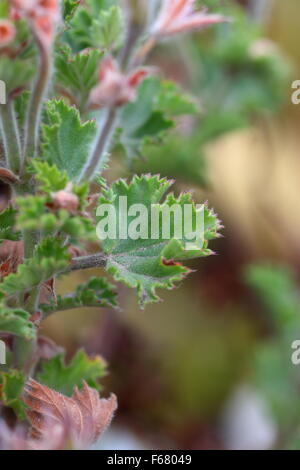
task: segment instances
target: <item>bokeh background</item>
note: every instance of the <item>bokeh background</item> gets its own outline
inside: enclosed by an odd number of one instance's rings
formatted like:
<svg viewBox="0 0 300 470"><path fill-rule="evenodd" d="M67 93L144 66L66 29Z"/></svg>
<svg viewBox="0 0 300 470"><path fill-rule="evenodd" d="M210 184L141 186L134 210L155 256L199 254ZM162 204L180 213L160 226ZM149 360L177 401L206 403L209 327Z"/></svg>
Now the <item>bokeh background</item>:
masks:
<svg viewBox="0 0 300 470"><path fill-rule="evenodd" d="M136 172L153 172L177 179L176 190L192 188L196 201L208 200L224 222L223 238L214 243L215 256L191 264L196 271L174 291L161 294L164 301L141 312L137 305L135 293L118 285L121 311L92 310L72 311L53 316L45 323L44 332L67 349L70 358L80 346L89 353L102 355L110 366L104 385L104 395L112 391L118 396L119 409L113 425L99 445L102 449L241 449L300 448L300 366L291 364L292 342L300 338L300 298L298 293L300 277L300 106L291 105L292 81L300 79L299 0L215 1L200 2L233 16L233 24L218 26L212 30L186 38L177 43L165 44L153 53L150 62L161 67L165 76L177 80L186 90L195 95L201 107L201 116L181 119L172 135L158 147L146 146L141 160L132 163L130 170L121 153L115 152L109 178L113 179ZM74 277L69 284L84 280L85 273ZM67 292L69 285L64 280L59 289Z"/></svg>

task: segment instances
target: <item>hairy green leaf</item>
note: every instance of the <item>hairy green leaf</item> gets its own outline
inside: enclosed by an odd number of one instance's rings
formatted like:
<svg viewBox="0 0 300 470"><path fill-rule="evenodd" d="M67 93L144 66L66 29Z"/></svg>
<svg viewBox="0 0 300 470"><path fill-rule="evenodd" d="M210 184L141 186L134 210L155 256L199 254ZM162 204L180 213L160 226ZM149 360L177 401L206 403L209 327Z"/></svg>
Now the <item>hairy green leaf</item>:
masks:
<svg viewBox="0 0 300 470"><path fill-rule="evenodd" d="M88 282L82 284L77 288L75 293L57 297L57 300L47 304L40 305L40 309L46 314L50 314L53 312L86 307L117 307L116 294L113 285L109 283L103 278L91 278Z"/></svg>
<svg viewBox="0 0 300 470"><path fill-rule="evenodd" d="M56 165L60 171L65 171L71 180L76 182L79 178L88 158L92 144L96 135L96 123L93 121L89 121L82 124L80 120L80 116L77 109L68 105L62 100L52 100L47 103L46 118L46 122L43 126L43 147L42 145L43 156L51 163Z"/></svg>
<svg viewBox="0 0 300 470"><path fill-rule="evenodd" d="M33 324L30 320L30 315L25 311L21 309L10 309L1 304L0 309L0 332L5 333L9 333L16 336L22 337L27 340L33 340L36 335L36 329ZM0 287L2 286L0 283Z"/></svg>
<svg viewBox="0 0 300 470"><path fill-rule="evenodd" d="M60 171L57 166L44 161L35 159L31 163L37 180L39 184L39 188L42 192L49 193L56 192L65 189L69 180L65 171Z"/></svg>
<svg viewBox="0 0 300 470"><path fill-rule="evenodd" d="M0 243L5 240L7 240L16 241L20 239L20 233L15 230L16 216L17 211L11 207L0 213Z"/></svg>
<svg viewBox="0 0 300 470"><path fill-rule="evenodd" d="M70 256L60 240L53 238L45 238L36 248L33 258L27 260L22 264L19 265L16 273L6 276L0 285L0 290L8 295L12 295L27 291L42 284L52 278L56 274L60 272L66 268L70 261Z"/></svg>
<svg viewBox="0 0 300 470"><path fill-rule="evenodd" d="M92 23L91 32L93 44L94 46L106 51L113 51L121 46L124 38L124 23L121 8L116 6L113 6L107 10L100 11L99 17L95 19Z"/></svg>
<svg viewBox="0 0 300 470"><path fill-rule="evenodd" d="M72 55L70 48L66 47L60 50L56 58L56 76L59 86L66 90L67 92L76 103L80 110L84 110L91 90L97 84L97 73L100 59L104 53L98 50L88 50Z"/></svg>
<svg viewBox="0 0 300 470"><path fill-rule="evenodd" d="M14 59L13 61L6 56L2 55L0 61L0 76L6 85L6 89L7 93L10 93L18 88L26 86L30 82L34 75L35 71L34 67L31 61L29 60Z"/></svg>
<svg viewBox="0 0 300 470"><path fill-rule="evenodd" d="M19 419L25 420L25 405L21 398L26 379L22 372L15 370L11 370L8 372L0 372L0 402L5 406L13 409Z"/></svg>
<svg viewBox="0 0 300 470"><path fill-rule="evenodd" d="M217 237L220 224L215 214L204 205L199 208L193 202L190 194L182 194L177 198L170 194L161 202L163 197L173 182L154 176L135 176L129 185L123 180L114 183L111 188L106 190L100 200L100 204L110 204L115 208L116 216L116 229L115 238L109 237L103 240L103 248L108 257L107 264L107 270L114 275L115 279L123 282L130 286L138 289L141 305L158 300L155 290L160 287L169 289L173 287L175 282L182 280L185 275L189 273L189 269L180 264L179 261L208 255L212 253L208 248L208 240ZM182 229L182 238L178 239L178 228L171 214L167 222L168 235L164 230L165 225L163 221L174 205L179 206L182 211L185 205L190 205L191 209L189 222L194 231L197 211L202 211L203 219L203 232L195 235L195 244L188 241L186 234ZM143 204L143 209L146 209L147 233L143 233L139 239L133 239L128 236L132 222L136 223L136 216L128 216L127 209L134 204ZM159 217L158 232L156 238L152 236L152 227L151 210L154 205L158 212L164 211L164 215ZM100 231L102 236L105 230L107 216L102 214L98 219L103 226ZM125 196L127 200L127 208L120 201Z"/></svg>

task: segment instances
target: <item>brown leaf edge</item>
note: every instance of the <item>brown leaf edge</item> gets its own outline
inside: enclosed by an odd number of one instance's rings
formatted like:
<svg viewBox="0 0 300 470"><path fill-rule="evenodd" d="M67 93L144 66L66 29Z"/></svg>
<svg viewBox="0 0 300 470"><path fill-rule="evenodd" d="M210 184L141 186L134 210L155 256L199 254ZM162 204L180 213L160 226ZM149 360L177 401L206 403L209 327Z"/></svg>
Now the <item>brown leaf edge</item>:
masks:
<svg viewBox="0 0 300 470"><path fill-rule="evenodd" d="M117 398L113 394L107 399L100 398L99 393L83 382L83 388L80 390L75 386L72 397L67 397L32 379L29 379L24 390L23 401L29 408L26 413L31 426L31 437L37 441L42 440L49 434L49 428L59 425L63 431L64 435L69 437L75 447L86 447L94 443L100 437L110 424L117 406Z"/></svg>

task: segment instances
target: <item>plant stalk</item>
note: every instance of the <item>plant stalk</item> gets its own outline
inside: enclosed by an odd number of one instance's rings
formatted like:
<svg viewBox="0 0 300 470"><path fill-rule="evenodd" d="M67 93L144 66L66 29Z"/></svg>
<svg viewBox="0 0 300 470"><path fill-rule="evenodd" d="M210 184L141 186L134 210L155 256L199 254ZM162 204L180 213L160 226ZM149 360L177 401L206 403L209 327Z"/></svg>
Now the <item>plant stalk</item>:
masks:
<svg viewBox="0 0 300 470"><path fill-rule="evenodd" d="M94 254L86 256L79 257L72 260L72 264L68 271L75 271L80 270L89 269L97 267L105 267L107 262L107 257L105 254L101 253L96 253L98 254Z"/></svg>
<svg viewBox="0 0 300 470"><path fill-rule="evenodd" d="M93 152L81 177L81 181L90 181L95 174L96 170L104 170L107 159L107 153L109 149L111 138L115 129L117 117L117 110L115 107L107 109L107 114L95 148Z"/></svg>
<svg viewBox="0 0 300 470"><path fill-rule="evenodd" d="M15 113L12 100L9 97L6 105L0 105L1 125L2 131L2 135L4 146L6 158L6 162L9 169L15 174L19 174L21 166L21 149L19 133L16 120Z"/></svg>
<svg viewBox="0 0 300 470"><path fill-rule="evenodd" d="M50 62L50 51L46 50L39 42L37 42L40 54L39 73L35 84L33 88L27 116L25 132L25 139L23 161L23 167L26 163L27 159L36 157L38 147L39 135L39 126L41 121L41 117L43 101L44 96L46 92L50 76L51 67Z"/></svg>

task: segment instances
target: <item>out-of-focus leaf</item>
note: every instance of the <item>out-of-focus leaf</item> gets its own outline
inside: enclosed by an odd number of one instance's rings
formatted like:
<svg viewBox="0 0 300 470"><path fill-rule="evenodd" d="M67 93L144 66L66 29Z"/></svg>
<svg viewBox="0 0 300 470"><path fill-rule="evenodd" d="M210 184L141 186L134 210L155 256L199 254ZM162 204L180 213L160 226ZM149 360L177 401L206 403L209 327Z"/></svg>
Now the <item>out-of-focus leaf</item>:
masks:
<svg viewBox="0 0 300 470"><path fill-rule="evenodd" d="M86 104L90 92L97 82L97 73L102 52L98 50L88 50L72 55L71 50L67 47L65 47L60 49L60 50L56 57L56 76L58 85L68 92L82 110Z"/></svg>
<svg viewBox="0 0 300 470"><path fill-rule="evenodd" d="M67 248L63 246L61 240L53 238L45 238L36 248L33 257L18 266L16 273L6 276L0 285L0 290L10 296L16 294L26 291L38 286L52 278L55 274L60 272L67 267L70 261L70 256L67 251Z"/></svg>
<svg viewBox="0 0 300 470"><path fill-rule="evenodd" d="M25 415L25 407L24 403L21 399L21 397L25 383L25 378L22 372L15 370L11 370L8 372L0 372L0 402L5 406L13 409L19 419L24 420L26 416Z"/></svg>
<svg viewBox="0 0 300 470"><path fill-rule="evenodd" d="M116 293L113 285L109 283L103 278L91 278L89 281L79 286L74 294L70 294L63 296L58 296L56 301L49 304L40 305L40 308L44 313L49 314L53 312L86 307L117 307Z"/></svg>
<svg viewBox="0 0 300 470"><path fill-rule="evenodd" d="M97 356L92 358L88 357L83 350L79 350L70 362L70 363L66 365L64 355L59 355L48 361L43 361L42 368L37 377L38 381L44 385L68 396L71 396L75 385L81 389L84 380L90 387L100 389L99 380L106 375L106 363L101 357Z"/></svg>

